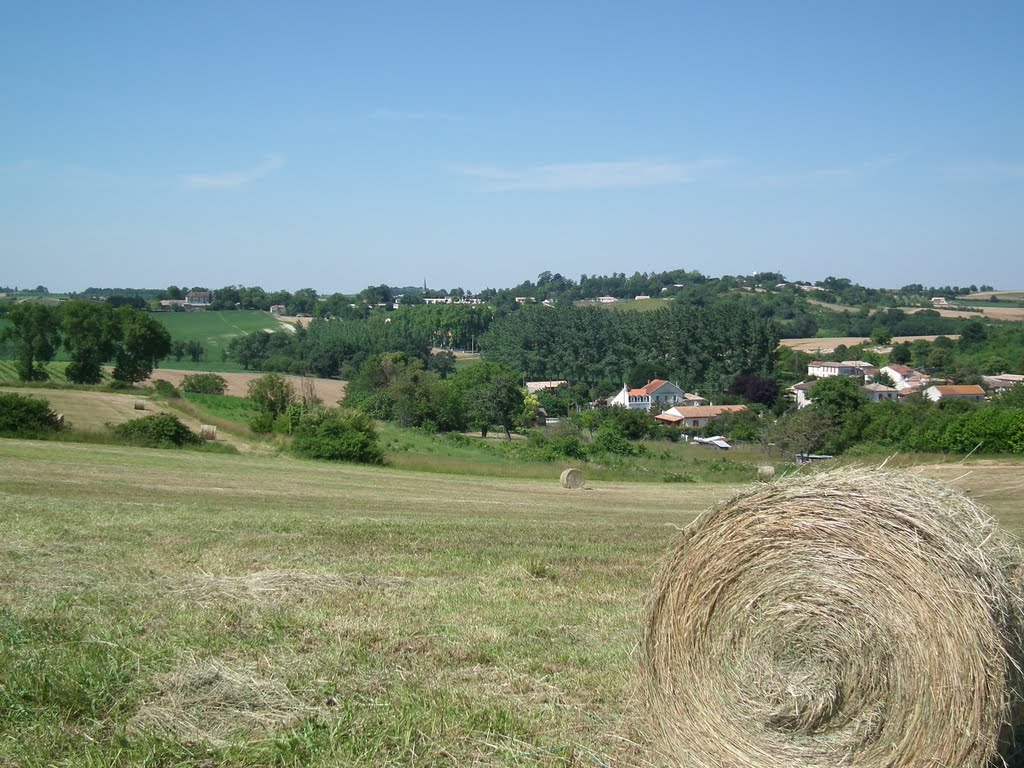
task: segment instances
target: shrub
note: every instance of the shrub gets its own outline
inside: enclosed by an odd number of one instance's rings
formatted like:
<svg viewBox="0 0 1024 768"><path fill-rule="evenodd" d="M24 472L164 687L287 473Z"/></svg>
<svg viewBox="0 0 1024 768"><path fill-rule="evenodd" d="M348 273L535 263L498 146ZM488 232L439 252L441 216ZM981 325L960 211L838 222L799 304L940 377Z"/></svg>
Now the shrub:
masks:
<svg viewBox="0 0 1024 768"><path fill-rule="evenodd" d="M616 423L608 422L600 427L591 448L595 452L626 456L642 456L646 454L646 447L642 444L631 442L623 433Z"/></svg>
<svg viewBox="0 0 1024 768"><path fill-rule="evenodd" d="M269 433L273 431L275 418L271 413L263 411L259 411L249 418L249 426L252 431L256 433Z"/></svg>
<svg viewBox="0 0 1024 768"><path fill-rule="evenodd" d="M149 447L179 447L200 444L203 440L194 433L173 414L159 413L126 422L112 427L113 434L120 439L131 444Z"/></svg>
<svg viewBox="0 0 1024 768"><path fill-rule="evenodd" d="M295 399L294 390L290 382L282 376L278 374L271 373L249 382L248 387L248 397L261 411L269 413L273 417L282 414Z"/></svg>
<svg viewBox="0 0 1024 768"><path fill-rule="evenodd" d="M181 387L182 391L204 394L212 394L223 395L227 387L227 381L220 375L213 373L200 373L185 376L182 382Z"/></svg>
<svg viewBox="0 0 1024 768"><path fill-rule="evenodd" d="M60 423L57 414L51 410L47 400L10 393L0 393L0 435L13 436L37 436L45 433L59 431Z"/></svg>
<svg viewBox="0 0 1024 768"><path fill-rule="evenodd" d="M156 392L162 396L171 399L180 398L180 393L176 387L169 381L162 379L157 379L152 382Z"/></svg>
<svg viewBox="0 0 1024 768"><path fill-rule="evenodd" d="M322 410L307 414L298 428L293 443L293 450L300 456L316 459L376 464L382 464L384 457L373 422L365 415L356 411L332 410Z"/></svg>

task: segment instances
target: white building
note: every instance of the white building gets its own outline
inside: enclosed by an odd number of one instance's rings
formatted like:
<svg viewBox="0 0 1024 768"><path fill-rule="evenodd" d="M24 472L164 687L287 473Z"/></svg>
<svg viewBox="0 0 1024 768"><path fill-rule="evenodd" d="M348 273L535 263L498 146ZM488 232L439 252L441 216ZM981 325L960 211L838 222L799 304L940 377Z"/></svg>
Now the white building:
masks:
<svg viewBox="0 0 1024 768"><path fill-rule="evenodd" d="M643 387L636 389L631 389L624 384L622 390L609 400L609 405L629 408L635 410L649 411L653 405L662 408L667 408L673 405L685 403L687 397L704 400L695 395L689 395L676 385L665 380L655 379Z"/></svg>

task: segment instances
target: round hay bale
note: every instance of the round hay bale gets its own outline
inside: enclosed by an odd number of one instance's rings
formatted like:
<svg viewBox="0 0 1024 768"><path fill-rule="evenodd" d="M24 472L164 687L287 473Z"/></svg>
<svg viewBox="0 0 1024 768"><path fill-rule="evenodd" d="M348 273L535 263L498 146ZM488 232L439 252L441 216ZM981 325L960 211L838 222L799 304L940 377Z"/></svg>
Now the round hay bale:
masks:
<svg viewBox="0 0 1024 768"><path fill-rule="evenodd" d="M774 478L776 473L775 467L772 465L758 465L757 470L758 478L763 481L768 481Z"/></svg>
<svg viewBox="0 0 1024 768"><path fill-rule="evenodd" d="M203 440L217 440L217 427L214 425L210 425L202 424L200 427L200 435Z"/></svg>
<svg viewBox="0 0 1024 768"><path fill-rule="evenodd" d="M559 482L562 487L568 489L579 489L583 487L585 482L584 475L579 469L573 468L568 468L561 473Z"/></svg>
<svg viewBox="0 0 1024 768"><path fill-rule="evenodd" d="M134 403L134 410L138 410L141 411L146 409L146 402L142 400L135 400Z"/></svg>
<svg viewBox="0 0 1024 768"><path fill-rule="evenodd" d="M919 477L874 470L840 469L803 477L787 477L740 494L694 520L656 578L645 638L645 672L651 713L662 749L679 765L694 768L796 768L814 766L983 768L1004 763L1013 726L1020 722L1020 547L982 509L962 494Z"/></svg>

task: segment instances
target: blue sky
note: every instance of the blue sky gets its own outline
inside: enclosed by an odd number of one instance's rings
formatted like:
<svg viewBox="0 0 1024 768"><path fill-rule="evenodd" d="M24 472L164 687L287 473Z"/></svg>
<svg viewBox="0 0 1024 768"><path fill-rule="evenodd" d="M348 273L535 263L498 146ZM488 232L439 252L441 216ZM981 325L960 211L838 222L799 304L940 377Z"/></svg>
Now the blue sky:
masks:
<svg viewBox="0 0 1024 768"><path fill-rule="evenodd" d="M810 281L837 274L871 286L978 284L1024 289L1024 2L877 2L487 2L89 2L40 0L0 5L0 283L78 290L88 286L244 285L346 292L381 283L477 289L512 285L546 270L571 276L684 268L715 275L770 270Z"/></svg>

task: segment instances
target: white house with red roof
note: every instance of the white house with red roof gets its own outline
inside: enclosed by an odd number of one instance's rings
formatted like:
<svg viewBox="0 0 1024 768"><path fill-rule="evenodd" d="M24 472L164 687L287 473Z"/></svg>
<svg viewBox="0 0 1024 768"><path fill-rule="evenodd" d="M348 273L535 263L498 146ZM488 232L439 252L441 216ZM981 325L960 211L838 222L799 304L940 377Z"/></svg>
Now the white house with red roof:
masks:
<svg viewBox="0 0 1024 768"><path fill-rule="evenodd" d="M933 402L937 402L941 400L959 399L980 402L985 399L985 390L979 385L933 385L924 390L924 396Z"/></svg>
<svg viewBox="0 0 1024 768"><path fill-rule="evenodd" d="M697 428L705 426L708 422L729 413L748 411L747 405L709 405L695 406L677 405L660 414L656 415L655 419L665 424L691 428Z"/></svg>
<svg viewBox="0 0 1024 768"><path fill-rule="evenodd" d="M649 382L643 388L631 389L624 384L622 390L608 400L608 405L624 407L629 409L649 411L654 405L661 409L665 409L677 404L696 404L707 401L697 395L689 394L673 383L665 380L656 379Z"/></svg>

